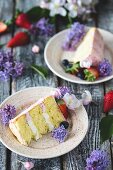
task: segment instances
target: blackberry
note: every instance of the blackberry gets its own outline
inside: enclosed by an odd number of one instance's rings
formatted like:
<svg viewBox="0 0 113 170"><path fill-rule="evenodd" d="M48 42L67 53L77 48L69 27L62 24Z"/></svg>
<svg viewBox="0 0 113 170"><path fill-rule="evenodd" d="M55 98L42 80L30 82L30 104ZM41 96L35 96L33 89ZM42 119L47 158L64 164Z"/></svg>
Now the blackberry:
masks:
<svg viewBox="0 0 113 170"><path fill-rule="evenodd" d="M61 126L63 125L65 129L68 129L69 125L70 124L66 121L64 121L60 123L60 127Z"/></svg>

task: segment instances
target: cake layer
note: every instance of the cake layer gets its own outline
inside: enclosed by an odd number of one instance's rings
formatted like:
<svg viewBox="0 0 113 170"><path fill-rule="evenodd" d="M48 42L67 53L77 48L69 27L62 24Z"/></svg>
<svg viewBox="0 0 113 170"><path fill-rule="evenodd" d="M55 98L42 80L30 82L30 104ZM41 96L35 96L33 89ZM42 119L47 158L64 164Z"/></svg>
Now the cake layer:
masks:
<svg viewBox="0 0 113 170"><path fill-rule="evenodd" d="M16 136L20 143L24 144L25 145L29 145L32 139L34 139L36 140L40 138L45 134L52 131L55 127L58 127L61 122L65 120L65 119L56 102L54 97L52 96L48 96L47 98L41 99L37 102L31 106L9 122L9 126L14 135Z"/></svg>
<svg viewBox="0 0 113 170"><path fill-rule="evenodd" d="M102 37L99 31L95 28L90 28L89 30L84 37L82 41L78 47L75 52L64 52L63 55L62 59L68 59L70 61L75 63L79 61L88 60L92 62L93 66L97 66L100 61L101 61L104 56L104 42Z"/></svg>

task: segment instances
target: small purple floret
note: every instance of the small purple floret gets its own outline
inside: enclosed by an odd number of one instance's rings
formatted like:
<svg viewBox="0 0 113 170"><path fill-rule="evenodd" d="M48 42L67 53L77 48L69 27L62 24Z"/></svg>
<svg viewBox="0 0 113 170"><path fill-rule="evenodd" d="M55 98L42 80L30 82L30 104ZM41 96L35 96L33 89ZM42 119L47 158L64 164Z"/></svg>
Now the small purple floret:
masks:
<svg viewBox="0 0 113 170"><path fill-rule="evenodd" d="M107 168L109 164L108 153L105 151L97 149L98 150L94 150L91 154L89 158L88 157L86 161L87 163L86 170L106 170L106 168Z"/></svg>
<svg viewBox="0 0 113 170"><path fill-rule="evenodd" d="M65 41L62 47L64 49L62 50L70 51L74 51L78 45L81 40L82 40L85 34L85 26L79 23L80 22L75 22L71 27L68 33Z"/></svg>
<svg viewBox="0 0 113 170"><path fill-rule="evenodd" d="M101 77L109 76L111 74L112 70L112 66L107 59L103 59L99 64L98 69Z"/></svg>
<svg viewBox="0 0 113 170"><path fill-rule="evenodd" d="M65 86L60 86L62 87L58 87L55 94L55 98L58 99L62 99L65 94L67 93L72 94L72 92L70 88Z"/></svg>
<svg viewBox="0 0 113 170"><path fill-rule="evenodd" d="M51 24L49 24L49 20L45 18L41 18L37 23L33 24L32 25L30 31L30 32L35 35L48 36L46 37L51 36L54 34L54 26Z"/></svg>
<svg viewBox="0 0 113 170"><path fill-rule="evenodd" d="M10 78L10 77L15 78L21 75L22 75L24 66L23 63L22 63L15 61L14 61L13 57L14 57L12 53L13 52L7 51L0 51L0 80L3 80L4 81Z"/></svg>
<svg viewBox="0 0 113 170"><path fill-rule="evenodd" d="M57 141L61 143L64 142L68 135L68 131L65 129L63 125L59 127L54 129L52 132L52 137L57 140Z"/></svg>
<svg viewBox="0 0 113 170"><path fill-rule="evenodd" d="M4 125L7 125L11 119L15 117L16 113L16 110L14 106L10 105L5 105L4 108L0 109L0 114L2 117L2 121Z"/></svg>

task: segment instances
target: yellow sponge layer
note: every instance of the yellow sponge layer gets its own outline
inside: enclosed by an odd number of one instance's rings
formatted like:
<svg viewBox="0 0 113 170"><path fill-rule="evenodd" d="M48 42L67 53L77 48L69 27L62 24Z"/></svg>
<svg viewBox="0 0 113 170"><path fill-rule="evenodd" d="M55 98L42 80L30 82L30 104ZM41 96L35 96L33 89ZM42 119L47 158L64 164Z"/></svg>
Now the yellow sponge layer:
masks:
<svg viewBox="0 0 113 170"><path fill-rule="evenodd" d="M16 127L20 133L22 137L26 142L28 144L30 144L32 138L33 140L34 138L34 136L31 130L26 121L26 115L21 115L16 121L15 123Z"/></svg>
<svg viewBox="0 0 113 170"><path fill-rule="evenodd" d="M65 119L58 106L54 98L55 97L50 96L49 97L45 99L43 103L44 103L46 109L46 113L49 115L50 119L50 120L54 126L54 127L58 127L61 122L65 120Z"/></svg>
<svg viewBox="0 0 113 170"><path fill-rule="evenodd" d="M43 114L42 110L40 106L41 105L39 105L35 106L31 111L30 109L29 113L32 118L32 120L34 124L38 130L40 134L46 134L49 130L49 129L48 125L47 125L45 120L42 114Z"/></svg>

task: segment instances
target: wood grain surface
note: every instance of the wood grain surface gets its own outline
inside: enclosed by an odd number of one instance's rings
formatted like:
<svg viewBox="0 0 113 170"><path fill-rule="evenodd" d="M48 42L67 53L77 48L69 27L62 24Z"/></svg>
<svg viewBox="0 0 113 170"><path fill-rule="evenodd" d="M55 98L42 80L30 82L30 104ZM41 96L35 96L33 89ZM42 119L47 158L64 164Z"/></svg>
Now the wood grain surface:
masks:
<svg viewBox="0 0 113 170"><path fill-rule="evenodd" d="M23 157L11 152L7 149L0 143L0 170L24 170L23 166L18 160L26 161L31 160L35 163L35 170L84 170L86 165L86 158L90 155L91 151L99 147L101 147L109 152L109 159L112 160L112 154L111 143L112 142L108 141L101 146L100 143L99 122L102 116L103 116L102 111L102 106L104 93L113 87L113 80L106 83L95 85L80 85L68 82L61 79L56 76L49 70L49 75L46 81L41 77L28 68L31 63L41 65L47 67L45 63L43 54L45 45L47 40L41 38L40 41L41 50L39 54L33 54L31 51L32 46L39 43L39 40L36 38L32 40L30 45L23 47L14 48L13 51L16 59L24 62L27 68L24 72L24 75L17 79L16 81L0 82L0 101L2 101L8 96L12 93L14 93L19 90L29 87L36 86L50 86L55 87L59 86L64 85L71 87L76 95L80 96L85 89L90 90L93 97L93 100L97 102L97 105L92 104L86 108L89 118L89 130L85 138L79 146L72 151L67 154L57 158L44 160L37 160L30 159ZM87 25L92 26L98 25L98 27L105 29L113 33L113 0L108 0L105 4L105 1L101 0L99 6L97 6L98 14L94 21L87 22ZM14 11L18 8L25 10L25 11L29 9L39 3L39 0L30 0L28 3L28 0L0 0L0 19L11 17L13 16ZM11 32L13 33L1 37L0 40L5 43L16 31ZM112 162L107 170L113 170Z"/></svg>

